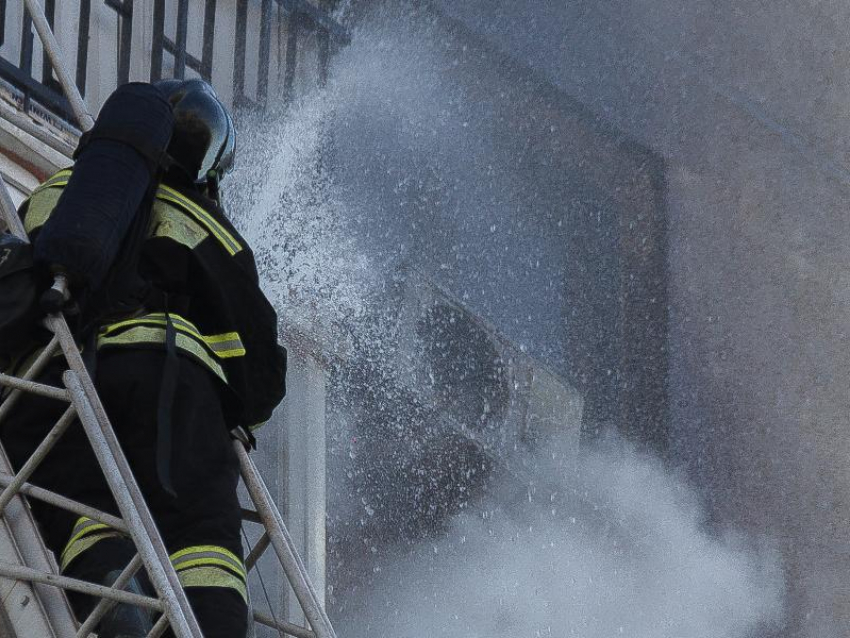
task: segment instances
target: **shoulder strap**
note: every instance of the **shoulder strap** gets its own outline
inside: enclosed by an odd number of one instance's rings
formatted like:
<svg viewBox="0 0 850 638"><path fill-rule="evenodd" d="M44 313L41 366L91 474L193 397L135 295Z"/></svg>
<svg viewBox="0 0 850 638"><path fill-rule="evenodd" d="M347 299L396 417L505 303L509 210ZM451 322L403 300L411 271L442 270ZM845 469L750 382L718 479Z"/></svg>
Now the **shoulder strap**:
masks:
<svg viewBox="0 0 850 638"><path fill-rule="evenodd" d="M129 128L100 126L82 134L73 156L75 161L88 144L96 140L107 140L122 143L131 147L146 159L150 161L156 170L168 171L175 164L175 160L164 150L157 148L147 139Z"/></svg>

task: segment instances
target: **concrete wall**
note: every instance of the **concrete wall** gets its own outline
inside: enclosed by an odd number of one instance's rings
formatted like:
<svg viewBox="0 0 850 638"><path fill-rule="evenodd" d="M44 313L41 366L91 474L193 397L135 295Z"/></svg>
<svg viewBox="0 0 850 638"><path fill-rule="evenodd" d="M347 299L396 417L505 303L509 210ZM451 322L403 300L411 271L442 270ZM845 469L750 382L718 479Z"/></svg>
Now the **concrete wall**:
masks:
<svg viewBox="0 0 850 638"><path fill-rule="evenodd" d="M842 636L850 625L846 581L850 566L848 517L850 513L850 410L848 341L850 261L850 193L847 53L848 9L844 3L753 2L669 3L657 0L634 0L624 3L471 0L461 3L437 0L438 9L537 72L608 121L663 155L666 162L670 221L671 351L671 398L678 455L702 483L719 525L730 522L767 536L782 547L790 580L789 636Z"/></svg>

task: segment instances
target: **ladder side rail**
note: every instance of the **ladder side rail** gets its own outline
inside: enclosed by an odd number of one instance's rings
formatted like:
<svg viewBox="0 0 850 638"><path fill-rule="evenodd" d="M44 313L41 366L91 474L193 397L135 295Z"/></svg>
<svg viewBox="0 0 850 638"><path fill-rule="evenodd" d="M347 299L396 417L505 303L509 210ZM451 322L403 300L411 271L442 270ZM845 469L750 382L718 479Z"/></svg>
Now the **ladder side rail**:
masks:
<svg viewBox="0 0 850 638"><path fill-rule="evenodd" d="M0 536L6 537L14 550L9 558L19 561L21 565L28 565L45 572L58 571L53 557L44 544L31 512L22 499L18 498L10 502L5 515L0 521ZM28 586L33 594L31 604L40 608L51 638L72 638L75 625L74 617L64 592L55 588L30 582L20 583L15 587ZM11 465L4 451L0 445L0 471L11 473Z"/></svg>
<svg viewBox="0 0 850 638"><path fill-rule="evenodd" d="M133 534L138 550L146 555L145 565L158 592L168 603L168 616L177 638L203 638L200 629L161 538L104 411L64 317L58 315L48 318L46 323L59 342L69 366L82 376L82 383L75 406L79 415L81 397L86 397L86 405L91 408L88 418L95 420L86 430L94 446L99 434L103 441L103 460L111 460L114 467L114 474L108 471L101 460L101 467L117 501L129 501L123 514L130 522L130 527L143 531L146 537L137 531ZM0 176L0 210L9 228L24 239L29 240L15 209L5 183ZM71 400L70 394L63 396L61 390L30 381L24 381L8 375L0 375L0 383L18 389L29 391L60 399ZM92 408L88 403L93 395L99 410ZM133 494L129 499L123 498L125 491ZM101 415L105 423L98 422L97 415ZM80 414L84 427L86 421Z"/></svg>
<svg viewBox="0 0 850 638"><path fill-rule="evenodd" d="M21 499L15 499L3 520L4 525L10 534L11 540L18 548L18 553L25 564L34 566L47 571L57 572L58 568L52 555L46 547L31 512ZM70 637L75 620L64 592L32 583L36 603L42 607L49 622L58 638ZM24 241L29 241L23 224L18 215L5 181L0 175L0 214L11 232ZM1 444L0 446L0 472L13 476L12 466ZM45 365L47 360L39 358L35 364ZM4 416L10 408L4 405L1 412ZM51 342L48 347L55 349L56 345Z"/></svg>
<svg viewBox="0 0 850 638"><path fill-rule="evenodd" d="M101 467L117 501L124 501L124 518L129 520L138 549L143 555L148 554L145 565L158 592L165 601L171 626L177 638L203 638L199 626L148 509L92 384L64 318L60 316L48 319L48 324L59 340L69 365L84 379L76 390L75 406L96 453L101 457ZM94 124L93 118L89 115L84 101L65 66L61 51L41 6L34 0L23 0L49 59L83 131L90 130ZM25 229L15 211L5 183L0 182L0 206L9 227L17 236L26 237ZM122 479L131 498L125 499L120 483ZM79 384L80 378L66 373L69 382ZM81 413L81 407L88 413L84 419Z"/></svg>
<svg viewBox="0 0 850 638"><path fill-rule="evenodd" d="M90 379L86 375L87 388L76 370L72 369L63 374L63 379L70 392L81 421L123 517L128 524L131 535L142 558L152 583L164 602L172 629L178 638L204 638L184 591L181 586L164 544L130 468ZM50 321L56 329L72 368L85 369L63 317L59 315L51 317ZM79 361L72 361L73 356L78 357ZM65 349L67 345L72 346L72 350Z"/></svg>
<svg viewBox="0 0 850 638"><path fill-rule="evenodd" d="M300 605L317 638L337 638L334 629L311 583L305 567L295 548L294 543L274 502L254 463L241 441L235 439L233 443L239 459L244 483L269 535L271 543Z"/></svg>

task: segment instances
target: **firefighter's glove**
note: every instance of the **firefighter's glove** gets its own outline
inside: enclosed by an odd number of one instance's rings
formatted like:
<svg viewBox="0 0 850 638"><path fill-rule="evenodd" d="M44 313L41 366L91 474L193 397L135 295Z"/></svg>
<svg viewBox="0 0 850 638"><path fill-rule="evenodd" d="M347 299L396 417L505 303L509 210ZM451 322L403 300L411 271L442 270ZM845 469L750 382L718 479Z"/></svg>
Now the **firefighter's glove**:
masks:
<svg viewBox="0 0 850 638"><path fill-rule="evenodd" d="M40 300L41 309L48 314L55 314L61 312L68 304L71 298L67 276L61 272L55 275L53 285L41 295Z"/></svg>

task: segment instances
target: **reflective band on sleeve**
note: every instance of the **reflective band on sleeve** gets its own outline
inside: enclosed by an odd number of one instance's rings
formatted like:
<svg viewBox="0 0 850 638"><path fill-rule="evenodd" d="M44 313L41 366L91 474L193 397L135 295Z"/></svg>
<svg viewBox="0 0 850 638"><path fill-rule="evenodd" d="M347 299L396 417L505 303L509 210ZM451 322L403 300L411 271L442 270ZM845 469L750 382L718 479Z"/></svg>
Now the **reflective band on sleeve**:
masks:
<svg viewBox="0 0 850 638"><path fill-rule="evenodd" d="M120 532L114 530L85 537L67 546L63 551L61 557L61 570L63 573L70 563L77 557L100 541L108 538L127 537Z"/></svg>
<svg viewBox="0 0 850 638"><path fill-rule="evenodd" d="M238 333L232 332L218 335L207 336L203 337L204 341L219 358L228 358L246 356L246 351Z"/></svg>
<svg viewBox="0 0 850 638"><path fill-rule="evenodd" d="M124 536L124 534L105 524L84 516L78 519L71 533L71 537L62 552L60 558L61 571L64 571L71 561L101 540L108 538Z"/></svg>
<svg viewBox="0 0 850 638"><path fill-rule="evenodd" d="M68 544L71 544L85 535L94 531L104 529L110 529L110 526L87 517L80 517L77 521L73 530Z"/></svg>
<svg viewBox="0 0 850 638"><path fill-rule="evenodd" d="M98 337L98 347L121 346L145 344L165 344L165 328L139 325L114 335L106 334ZM176 347L192 355L205 365L224 382L227 383L227 377L222 367L206 350L197 339L178 330L176 337Z"/></svg>
<svg viewBox="0 0 850 638"><path fill-rule="evenodd" d="M178 578L183 588L194 587L215 587L235 589L247 604L247 588L245 583L241 578L226 570L211 566L205 567L196 567L178 572Z"/></svg>
<svg viewBox="0 0 850 638"><path fill-rule="evenodd" d="M243 247L224 226L219 223L212 215L190 199L184 196L175 190L162 184L158 190L156 196L159 200L176 204L191 215L211 232L225 248L231 256L241 251Z"/></svg>

